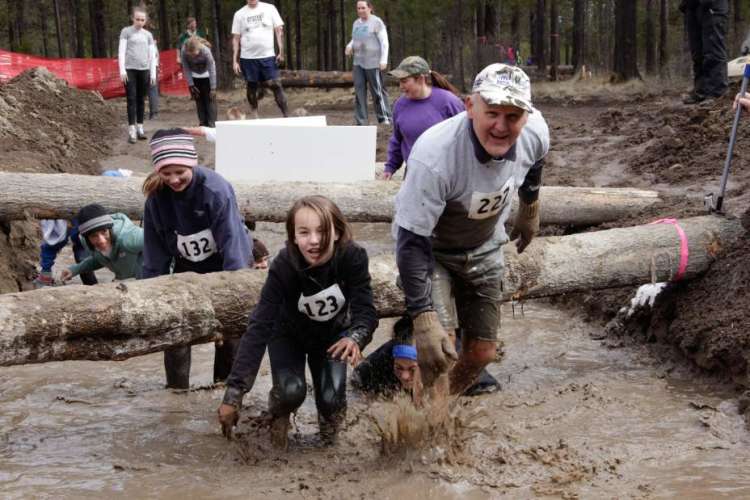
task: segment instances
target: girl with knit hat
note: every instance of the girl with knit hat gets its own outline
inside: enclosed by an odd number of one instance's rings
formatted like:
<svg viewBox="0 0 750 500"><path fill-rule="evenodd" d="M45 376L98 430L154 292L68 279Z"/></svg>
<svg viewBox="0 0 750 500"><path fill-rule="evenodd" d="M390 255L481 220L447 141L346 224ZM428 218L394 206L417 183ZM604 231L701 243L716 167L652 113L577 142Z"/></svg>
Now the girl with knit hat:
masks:
<svg viewBox="0 0 750 500"><path fill-rule="evenodd" d="M458 96L459 92L442 74L431 70L427 62L419 56L408 56L398 66L387 74L399 80L399 86L403 95L395 102L393 110L393 131L388 146L388 153L383 175L384 179L390 179L407 159L414 144L424 131L436 124L464 111L464 104Z"/></svg>
<svg viewBox="0 0 750 500"><path fill-rule="evenodd" d="M107 268L115 274L115 279L120 280L140 277L142 266L142 255L144 242L143 229L135 225L126 215L121 213L109 214L104 207L98 204L93 204L82 207L77 216L81 244L91 252L89 256L79 263L73 265L61 272L61 279L66 282L73 277L85 272L92 272L103 267Z"/></svg>
<svg viewBox="0 0 750 500"><path fill-rule="evenodd" d="M248 267L252 246L237 204L233 188L222 176L209 169L198 165L193 139L184 129L157 130L150 142L154 172L144 181L143 190L147 198L144 211L144 252L143 279L167 274L185 272L205 273L235 270ZM165 350L165 365L168 388L189 388L190 346L180 346ZM222 381L229 375L239 339L228 339L216 345L214 381Z"/></svg>

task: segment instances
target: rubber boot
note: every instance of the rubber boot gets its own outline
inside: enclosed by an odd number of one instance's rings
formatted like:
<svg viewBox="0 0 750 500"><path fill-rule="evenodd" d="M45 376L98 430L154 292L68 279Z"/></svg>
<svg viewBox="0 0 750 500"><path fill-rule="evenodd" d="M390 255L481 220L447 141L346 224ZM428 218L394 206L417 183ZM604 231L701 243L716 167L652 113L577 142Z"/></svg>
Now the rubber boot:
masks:
<svg viewBox="0 0 750 500"><path fill-rule="evenodd" d="M164 363L166 375L166 387L174 389L189 389L189 379L191 363L191 346L180 346L168 349L164 351Z"/></svg>
<svg viewBox="0 0 750 500"><path fill-rule="evenodd" d="M214 376L213 377L214 383L218 382L222 382L226 380L231 372L233 362L240 344L240 338L225 338L221 344L221 345L217 342L215 346Z"/></svg>

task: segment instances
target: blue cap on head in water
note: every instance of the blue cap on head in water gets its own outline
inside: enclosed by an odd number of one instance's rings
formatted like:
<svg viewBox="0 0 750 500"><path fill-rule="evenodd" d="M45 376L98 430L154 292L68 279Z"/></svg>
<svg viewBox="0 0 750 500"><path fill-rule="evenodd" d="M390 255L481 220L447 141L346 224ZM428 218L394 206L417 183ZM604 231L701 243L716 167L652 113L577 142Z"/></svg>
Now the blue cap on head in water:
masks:
<svg viewBox="0 0 750 500"><path fill-rule="evenodd" d="M408 359L412 360L417 361L417 351L415 347L411 345L399 344L393 346L392 353L393 357L396 358Z"/></svg>

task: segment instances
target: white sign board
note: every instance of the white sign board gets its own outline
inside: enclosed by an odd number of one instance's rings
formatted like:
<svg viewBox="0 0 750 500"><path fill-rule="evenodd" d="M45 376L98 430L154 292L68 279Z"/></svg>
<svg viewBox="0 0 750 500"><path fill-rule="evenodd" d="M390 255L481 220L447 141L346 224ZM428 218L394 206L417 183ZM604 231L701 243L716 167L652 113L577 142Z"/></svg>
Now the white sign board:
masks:
<svg viewBox="0 0 750 500"><path fill-rule="evenodd" d="M323 182L349 182L374 179L377 129L372 126L327 126L325 116L311 116L262 120L223 121L216 122L216 171L230 181L300 181Z"/></svg>

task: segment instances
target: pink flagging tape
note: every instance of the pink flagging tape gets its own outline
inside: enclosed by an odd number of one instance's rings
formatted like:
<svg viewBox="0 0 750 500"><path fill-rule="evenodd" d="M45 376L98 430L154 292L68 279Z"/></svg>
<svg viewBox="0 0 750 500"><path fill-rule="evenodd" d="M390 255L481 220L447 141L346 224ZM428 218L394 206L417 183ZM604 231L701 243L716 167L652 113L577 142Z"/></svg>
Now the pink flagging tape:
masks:
<svg viewBox="0 0 750 500"><path fill-rule="evenodd" d="M672 281L680 281L684 276L688 265L689 257L689 249L687 236L683 229L678 223L677 219L671 218L663 218L665 219L660 219L653 222L650 224L670 224L674 226L680 239L680 257L678 269Z"/></svg>

